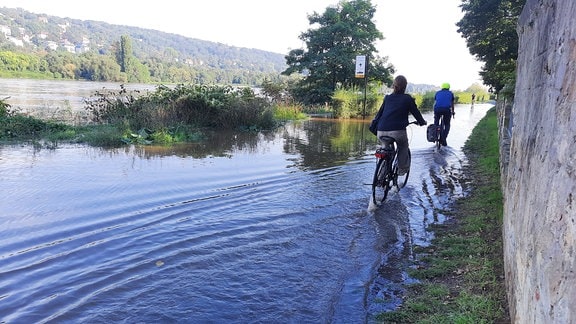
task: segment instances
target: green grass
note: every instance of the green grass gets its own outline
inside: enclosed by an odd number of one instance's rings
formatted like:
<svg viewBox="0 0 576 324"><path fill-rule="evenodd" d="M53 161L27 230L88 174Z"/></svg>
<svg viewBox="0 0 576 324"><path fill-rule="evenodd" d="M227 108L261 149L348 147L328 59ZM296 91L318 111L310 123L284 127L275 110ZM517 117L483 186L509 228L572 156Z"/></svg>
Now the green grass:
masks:
<svg viewBox="0 0 576 324"><path fill-rule="evenodd" d="M303 108L297 105L277 105L274 109L274 119L278 121L299 120L306 119L307 115L303 112Z"/></svg>
<svg viewBox="0 0 576 324"><path fill-rule="evenodd" d="M12 71L0 70L0 78L20 78L31 79L44 80L57 79L50 73L33 72L29 71Z"/></svg>
<svg viewBox="0 0 576 324"><path fill-rule="evenodd" d="M472 186L470 194L457 202L451 214L451 219L444 224L434 226L435 238L429 247L415 247L416 265L408 274L420 281L410 286L403 305L395 311L380 314L377 318L382 323L494 323L509 322L503 276L502 229L503 202L500 184L499 161L499 148L496 111L492 108L474 129L464 148L470 162L466 170L471 180Z"/></svg>

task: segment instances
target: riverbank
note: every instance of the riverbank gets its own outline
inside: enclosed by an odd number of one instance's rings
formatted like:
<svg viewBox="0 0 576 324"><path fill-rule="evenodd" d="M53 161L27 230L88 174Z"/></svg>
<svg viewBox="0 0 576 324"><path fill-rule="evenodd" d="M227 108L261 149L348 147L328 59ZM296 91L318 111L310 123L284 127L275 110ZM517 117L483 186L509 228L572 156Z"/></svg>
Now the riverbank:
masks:
<svg viewBox="0 0 576 324"><path fill-rule="evenodd" d="M431 229L436 235L430 246L415 248L415 265L408 275L420 281L409 287L402 306L396 311L380 314L377 319L384 323L509 323L504 283L502 244L502 228L503 200L500 184L498 138L496 109L492 108L474 129L464 147L464 151L470 161L465 171L469 194L464 198L458 200L453 207L448 221Z"/></svg>

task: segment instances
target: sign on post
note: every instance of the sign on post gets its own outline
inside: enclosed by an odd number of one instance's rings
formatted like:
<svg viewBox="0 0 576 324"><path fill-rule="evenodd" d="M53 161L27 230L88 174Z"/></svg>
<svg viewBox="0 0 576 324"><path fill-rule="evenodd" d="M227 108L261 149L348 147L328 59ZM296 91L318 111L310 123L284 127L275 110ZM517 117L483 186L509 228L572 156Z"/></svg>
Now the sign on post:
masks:
<svg viewBox="0 0 576 324"><path fill-rule="evenodd" d="M356 62L355 77L358 78L363 78L365 77L366 67L366 56L364 55L360 55L356 56Z"/></svg>

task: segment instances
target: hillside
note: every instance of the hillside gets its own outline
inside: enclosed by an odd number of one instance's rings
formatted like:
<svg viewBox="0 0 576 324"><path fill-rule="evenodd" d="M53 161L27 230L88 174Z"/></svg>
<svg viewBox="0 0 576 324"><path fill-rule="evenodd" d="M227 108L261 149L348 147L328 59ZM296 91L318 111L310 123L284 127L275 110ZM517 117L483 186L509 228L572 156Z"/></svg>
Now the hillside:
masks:
<svg viewBox="0 0 576 324"><path fill-rule="evenodd" d="M119 42L121 36L127 35L132 39L133 53L135 57L142 61L158 61L183 64L197 69L240 70L245 73L268 74L278 74L286 68L284 54L274 53L261 50L235 47L213 42L185 37L180 35L135 27L109 24L104 22L73 19L33 13L20 9L1 7L0 12L0 50L14 51L28 53L36 53L48 51L65 51L76 54L95 52L102 54L113 53L115 44Z"/></svg>

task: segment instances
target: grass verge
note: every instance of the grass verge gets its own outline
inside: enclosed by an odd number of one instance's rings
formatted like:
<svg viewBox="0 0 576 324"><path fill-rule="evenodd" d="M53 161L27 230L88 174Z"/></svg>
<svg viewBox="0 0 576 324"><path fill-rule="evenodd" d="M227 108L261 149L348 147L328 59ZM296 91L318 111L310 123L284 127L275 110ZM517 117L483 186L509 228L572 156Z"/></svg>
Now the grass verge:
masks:
<svg viewBox="0 0 576 324"><path fill-rule="evenodd" d="M470 192L468 196L457 201L451 213L450 219L443 224L434 226L435 238L429 247L415 247L416 265L409 273L412 277L419 279L418 283L410 286L402 306L394 311L380 314L377 318L381 323L509 323L504 283L502 245L502 229L503 201L500 183L498 139L496 111L493 107L474 129L465 145L464 150L470 162L465 171L470 181Z"/></svg>

